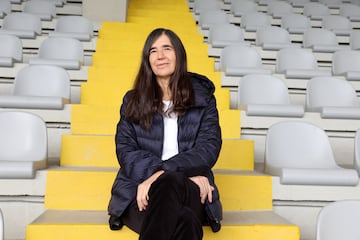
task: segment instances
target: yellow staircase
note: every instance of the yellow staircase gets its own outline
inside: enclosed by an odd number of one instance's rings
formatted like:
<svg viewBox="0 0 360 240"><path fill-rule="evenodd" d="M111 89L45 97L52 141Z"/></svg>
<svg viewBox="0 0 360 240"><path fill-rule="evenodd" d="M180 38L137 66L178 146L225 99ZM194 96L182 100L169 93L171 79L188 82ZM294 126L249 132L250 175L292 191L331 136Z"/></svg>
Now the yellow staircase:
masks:
<svg viewBox="0 0 360 240"><path fill-rule="evenodd" d="M240 140L240 111L229 109L230 102L229 91L220 87L220 73L214 72L214 60L207 57L207 47L198 31L187 4L186 0L132 0L129 7L127 23L104 22L99 32L96 51L93 57L93 64L89 69L89 80L81 86L81 104L72 105L71 134L62 136L60 167L48 170L47 175L45 203L46 211L37 219L26 227L26 240L37 240L44 239L59 240L104 239L109 240L116 239L136 240L138 236L126 227L119 231L111 231L108 226L107 204L110 198L111 188L119 166L116 158L114 136L123 94L131 87L140 59L140 53L147 34L155 27L164 27L172 29L179 34L187 50L189 62L189 70L206 75L213 81L217 88L216 93L224 142L220 156L215 168L215 175L224 209L223 227L219 233L212 233L209 227L204 227L204 240L244 239L251 240L300 240L299 228L272 212L272 177L254 171L254 146L252 141Z"/></svg>

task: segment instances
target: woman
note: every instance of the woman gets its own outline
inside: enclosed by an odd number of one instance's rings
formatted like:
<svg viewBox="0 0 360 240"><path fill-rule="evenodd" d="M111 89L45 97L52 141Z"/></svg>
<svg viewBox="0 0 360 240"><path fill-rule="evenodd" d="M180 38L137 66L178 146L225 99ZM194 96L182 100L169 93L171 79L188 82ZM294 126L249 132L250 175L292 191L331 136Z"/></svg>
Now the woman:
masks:
<svg viewBox="0 0 360 240"><path fill-rule="evenodd" d="M206 77L187 71L187 61L185 49L180 39L173 31L159 28L152 31L147 38L142 53L142 61L132 90L125 95L120 111L120 117L115 138L118 161L121 167L113 185L111 198L108 209L110 216L109 223L111 230L119 230L124 224L139 234L139 240L162 240L179 239L193 240L202 239L203 234L202 225L210 224L214 232L220 230L220 221L222 217L222 210L218 192L211 169L216 162L220 151L222 142L213 84Z"/></svg>

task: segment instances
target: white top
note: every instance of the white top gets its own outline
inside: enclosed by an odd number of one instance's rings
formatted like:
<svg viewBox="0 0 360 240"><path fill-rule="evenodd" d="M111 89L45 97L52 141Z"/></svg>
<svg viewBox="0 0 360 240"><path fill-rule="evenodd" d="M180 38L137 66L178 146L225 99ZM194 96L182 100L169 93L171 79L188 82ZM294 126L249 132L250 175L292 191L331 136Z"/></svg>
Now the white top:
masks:
<svg viewBox="0 0 360 240"><path fill-rule="evenodd" d="M164 140L163 145L162 160L166 160L177 154L178 154L178 143L177 139L178 131L178 123L177 125L178 116L175 114L164 114L163 120L164 122ZM163 101L164 105L165 104L164 108L164 112L166 112L171 106L172 102L170 101Z"/></svg>

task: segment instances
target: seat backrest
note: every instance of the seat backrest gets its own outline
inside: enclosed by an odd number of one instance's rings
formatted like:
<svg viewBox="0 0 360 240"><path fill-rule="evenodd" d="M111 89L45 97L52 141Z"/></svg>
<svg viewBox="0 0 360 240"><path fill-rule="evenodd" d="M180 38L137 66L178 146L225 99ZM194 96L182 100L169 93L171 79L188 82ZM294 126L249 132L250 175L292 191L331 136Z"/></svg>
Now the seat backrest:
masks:
<svg viewBox="0 0 360 240"><path fill-rule="evenodd" d="M244 41L244 38L243 33L241 28L230 23L226 23L222 24L216 24L211 26L209 30L208 36L208 40L210 44L214 41L222 41L231 43L240 43Z"/></svg>
<svg viewBox="0 0 360 240"><path fill-rule="evenodd" d="M281 27L284 28L290 32L297 33L299 33L303 32L308 29L312 27L311 26L310 18L301 14L296 13L292 13L290 14L284 15L281 20Z"/></svg>
<svg viewBox="0 0 360 240"><path fill-rule="evenodd" d="M332 31L337 30L347 30L351 31L352 29L352 25L350 20L346 17L339 15L326 15L322 20L322 27L328 29Z"/></svg>
<svg viewBox="0 0 360 240"><path fill-rule="evenodd" d="M334 75L343 75L351 71L359 71L360 67L360 52L359 52L355 50L339 50L335 52L334 53L332 59L332 71Z"/></svg>
<svg viewBox="0 0 360 240"><path fill-rule="evenodd" d="M360 128L358 128L355 134L354 143L354 167L357 171L357 172L360 177Z"/></svg>
<svg viewBox="0 0 360 240"><path fill-rule="evenodd" d="M330 9L325 5L319 2L315 2L311 1L311 2L305 4L303 9L303 13L304 15L309 17L312 19L321 19L325 16L329 15L330 13Z"/></svg>
<svg viewBox="0 0 360 240"><path fill-rule="evenodd" d="M298 121L284 121L278 122L270 126L267 133L265 147L265 159L266 163L274 167L285 168L300 168L304 169L309 168L332 168L337 167L328 137L323 129L310 123L303 121Z"/></svg>
<svg viewBox="0 0 360 240"><path fill-rule="evenodd" d="M214 24L229 23L229 18L227 13L220 9L216 10L208 10L202 11L199 17L199 25L204 28L208 28L212 25Z"/></svg>
<svg viewBox="0 0 360 240"><path fill-rule="evenodd" d="M358 20L360 17L360 6L356 4L348 3L342 3L344 4L340 5L339 14L342 16L349 18L350 20L354 18L354 19Z"/></svg>
<svg viewBox="0 0 360 240"><path fill-rule="evenodd" d="M56 7L55 2L44 0L30 0L26 2L25 1L23 12L37 15L43 20L50 20L55 17L56 17Z"/></svg>
<svg viewBox="0 0 360 240"><path fill-rule="evenodd" d="M10 13L11 13L11 4L10 0L3 0L1 1L0 2L0 17L2 18L6 15Z"/></svg>
<svg viewBox="0 0 360 240"><path fill-rule="evenodd" d="M238 95L238 101L240 105L255 104L290 104L290 100L287 87L284 82L280 79L274 76L266 74L251 74L249 75L243 76L239 82Z"/></svg>
<svg viewBox="0 0 360 240"><path fill-rule="evenodd" d="M257 68L262 67L262 60L260 55L255 48L254 48L250 46L238 45L234 44L236 45L230 45L225 47L222 51L220 57L220 69L224 71L225 71L226 68Z"/></svg>
<svg viewBox="0 0 360 240"><path fill-rule="evenodd" d="M57 20L55 28L55 31L59 32L68 33L84 33L88 34L93 35L94 27L92 21L88 18L84 16L62 16L57 19Z"/></svg>
<svg viewBox="0 0 360 240"><path fill-rule="evenodd" d="M310 28L304 32L303 39L303 47L307 48L311 48L314 46L319 45L338 46L338 41L335 33L327 29L321 28Z"/></svg>
<svg viewBox="0 0 360 240"><path fill-rule="evenodd" d="M318 69L317 61L315 56L312 51L307 49L299 48L291 47L293 48L284 48L279 50L277 54L276 61L276 72L280 73L284 73L287 70L292 69L303 70L307 70Z"/></svg>
<svg viewBox="0 0 360 240"><path fill-rule="evenodd" d="M6 30L11 30L22 31L22 30L35 32L38 35L40 35L42 29L41 20L39 16L33 14L22 12L13 12L7 15L6 15L3 21L3 25L2 28Z"/></svg>
<svg viewBox="0 0 360 240"><path fill-rule="evenodd" d="M347 80L334 77L314 77L308 81L307 85L306 96L306 106L308 110L315 111L319 111L323 107L360 107L360 103L355 90L351 84Z"/></svg>
<svg viewBox="0 0 360 240"><path fill-rule="evenodd" d="M319 2L329 7L330 8L335 8L339 9L339 8L343 3L343 1L341 0L319 0Z"/></svg>
<svg viewBox="0 0 360 240"><path fill-rule="evenodd" d="M46 125L43 119L36 115L28 112L18 111L5 111L0 113L0 160L9 161L41 161L47 158L47 130Z"/></svg>
<svg viewBox="0 0 360 240"><path fill-rule="evenodd" d="M290 36L289 32L285 29L277 26L269 26L257 30L256 33L256 38L255 43L258 47L264 44L290 44L291 42Z"/></svg>
<svg viewBox="0 0 360 240"><path fill-rule="evenodd" d="M266 13L256 11L258 12L249 12L242 16L241 23L240 22L241 27L247 30L248 31L255 31L261 28L272 25L271 24L270 17Z"/></svg>
<svg viewBox="0 0 360 240"><path fill-rule="evenodd" d="M23 58L22 47L22 41L16 36L12 35L0 34L0 57L8 57L13 59L18 62L21 62Z"/></svg>
<svg viewBox="0 0 360 240"><path fill-rule="evenodd" d="M257 5L254 1L248 0L243 0L239 1L233 1L231 4L230 10L233 15L237 17L240 17L245 14L251 12L256 12L257 10Z"/></svg>
<svg viewBox="0 0 360 240"><path fill-rule="evenodd" d="M290 4L294 7L301 7L303 8L305 4L310 2L312 0L289 0Z"/></svg>
<svg viewBox="0 0 360 240"><path fill-rule="evenodd" d="M350 35L349 41L350 47L351 49L356 50L360 50L360 30L353 30Z"/></svg>
<svg viewBox="0 0 360 240"><path fill-rule="evenodd" d="M76 60L84 63L84 49L82 43L78 40L73 38L53 37L49 37L44 40L41 44L39 50L39 54L38 54L40 58L51 59Z"/></svg>
<svg viewBox="0 0 360 240"><path fill-rule="evenodd" d="M317 220L316 235L316 240L336 240L340 239L355 240L359 239L360 233L360 229L358 226L358 220L360 217L360 200L354 199L355 200L340 200L330 203L323 207L319 213Z"/></svg>
<svg viewBox="0 0 360 240"><path fill-rule="evenodd" d="M70 99L70 79L68 74L66 70L62 68L57 66L45 65L29 65L19 70L15 78L14 82L13 95L26 96L48 96L61 97L68 100Z"/></svg>
<svg viewBox="0 0 360 240"><path fill-rule="evenodd" d="M219 1L217 0L194 0L194 10L196 14L201 14L201 12L211 10L217 10L221 9L221 5Z"/></svg>
<svg viewBox="0 0 360 240"><path fill-rule="evenodd" d="M276 0L271 0L273 1L269 1L267 8L267 13L275 18L280 18L288 14L293 13L293 8L290 3L286 1Z"/></svg>

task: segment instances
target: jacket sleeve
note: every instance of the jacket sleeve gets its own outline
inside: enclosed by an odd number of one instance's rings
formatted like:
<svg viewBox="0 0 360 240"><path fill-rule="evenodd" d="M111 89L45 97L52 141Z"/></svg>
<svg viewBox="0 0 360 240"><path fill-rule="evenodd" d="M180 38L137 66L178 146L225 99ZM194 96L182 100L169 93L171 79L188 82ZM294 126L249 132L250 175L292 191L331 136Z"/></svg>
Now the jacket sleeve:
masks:
<svg viewBox="0 0 360 240"><path fill-rule="evenodd" d="M207 176L209 172L216 162L222 145L221 130L219 124L219 118L216 106L216 100L213 95L204 110L196 137L194 147L186 151L182 152L163 162L159 168L168 171L179 171L183 172L188 176L195 176L200 175Z"/></svg>
<svg viewBox="0 0 360 240"><path fill-rule="evenodd" d="M127 177L138 183L143 181L153 174L156 168L162 161L159 157L152 153L148 151L140 149L137 143L137 137L135 131L134 126L125 119L124 114L124 103L120 110L120 120L117 125L116 136L115 134L116 152L117 156L120 166L123 170Z"/></svg>

